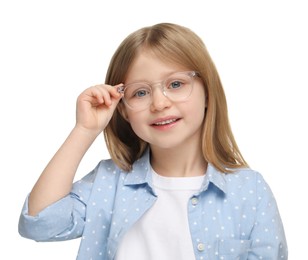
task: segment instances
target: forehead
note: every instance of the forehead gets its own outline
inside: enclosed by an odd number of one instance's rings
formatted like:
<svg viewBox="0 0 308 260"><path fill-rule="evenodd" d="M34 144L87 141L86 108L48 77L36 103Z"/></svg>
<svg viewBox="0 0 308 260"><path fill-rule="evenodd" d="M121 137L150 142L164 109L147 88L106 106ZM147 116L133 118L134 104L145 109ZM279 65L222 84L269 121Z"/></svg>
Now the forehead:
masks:
<svg viewBox="0 0 308 260"><path fill-rule="evenodd" d="M175 72L190 70L186 67L178 64L167 60L160 57L156 54L154 52L150 51L143 50L138 53L135 58L131 65L126 77L125 83L135 82L140 81L150 81L148 82L162 80L169 75Z"/></svg>

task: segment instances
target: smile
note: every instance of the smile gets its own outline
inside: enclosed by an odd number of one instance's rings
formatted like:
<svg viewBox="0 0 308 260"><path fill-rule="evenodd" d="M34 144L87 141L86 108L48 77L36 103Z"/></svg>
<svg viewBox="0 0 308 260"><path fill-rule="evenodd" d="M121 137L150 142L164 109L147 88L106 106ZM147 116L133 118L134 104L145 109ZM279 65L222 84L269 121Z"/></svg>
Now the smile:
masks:
<svg viewBox="0 0 308 260"><path fill-rule="evenodd" d="M162 121L154 123L153 125L157 125L158 126L162 125L166 125L174 122L178 120L176 119L170 119L168 120Z"/></svg>

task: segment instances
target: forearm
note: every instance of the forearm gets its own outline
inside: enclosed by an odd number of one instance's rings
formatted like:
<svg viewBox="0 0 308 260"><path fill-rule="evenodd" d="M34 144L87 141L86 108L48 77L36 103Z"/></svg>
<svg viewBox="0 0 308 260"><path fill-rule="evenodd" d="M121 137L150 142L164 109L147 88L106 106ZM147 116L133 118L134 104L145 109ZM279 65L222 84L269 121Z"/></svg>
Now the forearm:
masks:
<svg viewBox="0 0 308 260"><path fill-rule="evenodd" d="M31 191L29 199L29 215L33 216L40 212L42 209L64 197L70 192L76 172L81 160L97 136L96 134L92 134L79 128L75 127L63 144L48 164Z"/></svg>

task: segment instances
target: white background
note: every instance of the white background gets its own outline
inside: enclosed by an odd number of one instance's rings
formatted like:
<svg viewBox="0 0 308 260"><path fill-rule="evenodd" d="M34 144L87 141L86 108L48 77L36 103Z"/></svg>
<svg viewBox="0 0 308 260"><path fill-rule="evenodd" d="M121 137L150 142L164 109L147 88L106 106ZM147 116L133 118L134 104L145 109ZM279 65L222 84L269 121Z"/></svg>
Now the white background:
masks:
<svg viewBox="0 0 308 260"><path fill-rule="evenodd" d="M17 231L18 218L24 200L42 170L74 125L75 115L75 100L82 90L94 84L103 83L111 55L126 36L137 29L160 22L174 22L189 27L202 37L220 73L227 97L232 128L241 150L251 167L261 172L274 192L284 224L290 252L289 259L302 259L307 256L307 180L307 126L308 48L307 31L308 19L305 1L292 0L288 1L238 1L178 1L157 0L149 1L83 1L79 0L69 1L62 0L46 1L11 1L0 2L0 125L1 221L1 242L0 259L75 259L80 240L56 243L37 243L20 237ZM90 171L100 159L108 157L102 136L95 143L84 159L77 174L78 179Z"/></svg>

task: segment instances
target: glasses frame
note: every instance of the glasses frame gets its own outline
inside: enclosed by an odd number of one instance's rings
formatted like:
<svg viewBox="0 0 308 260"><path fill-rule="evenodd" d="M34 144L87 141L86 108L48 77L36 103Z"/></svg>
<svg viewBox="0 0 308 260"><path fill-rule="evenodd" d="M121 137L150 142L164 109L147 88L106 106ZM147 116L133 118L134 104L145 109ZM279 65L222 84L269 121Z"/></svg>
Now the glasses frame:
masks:
<svg viewBox="0 0 308 260"><path fill-rule="evenodd" d="M180 72L175 72L165 79L159 82L151 82L153 83L145 82L135 82L125 85L122 86L117 89L117 91L123 95L122 99L126 106L132 110L136 111L140 111L145 109L149 107L151 103L151 100L150 103L149 101L147 106L141 108L137 107L138 108L130 106L124 97L124 95L125 89L131 85L138 84L142 84L140 83L147 85L151 88L151 92L152 94L152 89L154 85L160 85L160 88L164 96L166 97L173 102L182 102L189 98L193 90L194 77L198 76L199 78L199 73L196 71L178 71ZM177 74L179 73L188 75L191 79L191 90L188 96L184 98L184 99L180 101L175 101L171 99L173 98L168 97L168 95L166 89L166 84L164 84L168 79L171 75Z"/></svg>

